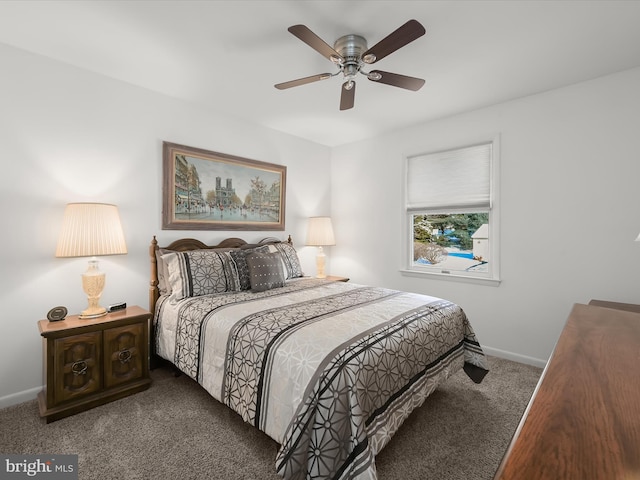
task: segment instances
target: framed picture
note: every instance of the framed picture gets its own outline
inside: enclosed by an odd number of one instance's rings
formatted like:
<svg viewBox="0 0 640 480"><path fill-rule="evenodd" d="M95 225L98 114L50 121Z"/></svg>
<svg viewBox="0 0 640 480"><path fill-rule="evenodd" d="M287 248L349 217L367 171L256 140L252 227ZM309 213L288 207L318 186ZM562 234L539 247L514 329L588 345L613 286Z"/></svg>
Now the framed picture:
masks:
<svg viewBox="0 0 640 480"><path fill-rule="evenodd" d="M170 143L163 141L163 229L192 230L285 230L285 221L286 166L278 165Z"/></svg>

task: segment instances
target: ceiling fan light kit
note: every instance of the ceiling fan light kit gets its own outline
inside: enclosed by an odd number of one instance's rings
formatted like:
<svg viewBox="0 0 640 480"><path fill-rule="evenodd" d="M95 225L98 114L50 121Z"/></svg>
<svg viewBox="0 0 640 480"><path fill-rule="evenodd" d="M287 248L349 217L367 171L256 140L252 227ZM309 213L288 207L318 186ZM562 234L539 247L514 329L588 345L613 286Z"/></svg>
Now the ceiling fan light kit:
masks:
<svg viewBox="0 0 640 480"><path fill-rule="evenodd" d="M410 20L368 50L366 38L353 34L345 35L335 41L333 48L304 25L296 25L289 27L288 31L336 65L339 70L335 73L325 73L302 78L274 85L281 90L314 82L327 79L342 73L345 80L341 90L340 110L346 110L354 107L356 79L358 72L371 81L414 91L418 90L426 83L423 79L377 70L366 72L361 69L366 65L373 64L404 46L420 37L426 33L424 28L417 20Z"/></svg>

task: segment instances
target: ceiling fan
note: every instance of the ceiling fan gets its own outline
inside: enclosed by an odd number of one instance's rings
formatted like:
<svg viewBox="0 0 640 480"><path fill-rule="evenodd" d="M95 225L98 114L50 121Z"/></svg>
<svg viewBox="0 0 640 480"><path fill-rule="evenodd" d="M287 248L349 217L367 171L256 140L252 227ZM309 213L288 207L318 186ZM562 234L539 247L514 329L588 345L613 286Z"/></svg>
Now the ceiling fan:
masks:
<svg viewBox="0 0 640 480"><path fill-rule="evenodd" d="M304 25L295 25L288 28L290 32L339 67L336 73L324 73L277 84L276 88L281 90L331 78L342 73L345 80L342 86L340 105L340 110L350 109L354 106L356 79L358 72L372 81L410 90L415 91L419 90L425 83L423 79L377 70L366 72L361 69L366 65L373 64L425 34L425 28L416 20L410 20L368 50L366 39L359 35L351 34L340 37L335 42L333 48Z"/></svg>

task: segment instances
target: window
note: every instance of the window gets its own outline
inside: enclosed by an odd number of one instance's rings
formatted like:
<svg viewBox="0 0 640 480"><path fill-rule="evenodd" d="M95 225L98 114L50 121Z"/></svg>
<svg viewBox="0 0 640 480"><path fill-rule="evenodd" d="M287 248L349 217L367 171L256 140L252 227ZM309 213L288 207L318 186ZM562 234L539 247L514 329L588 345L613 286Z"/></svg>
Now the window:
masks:
<svg viewBox="0 0 640 480"><path fill-rule="evenodd" d="M496 202L497 192L497 141L457 149L413 156L407 159L406 169L407 267L405 272L484 280L493 283L498 281L498 210Z"/></svg>

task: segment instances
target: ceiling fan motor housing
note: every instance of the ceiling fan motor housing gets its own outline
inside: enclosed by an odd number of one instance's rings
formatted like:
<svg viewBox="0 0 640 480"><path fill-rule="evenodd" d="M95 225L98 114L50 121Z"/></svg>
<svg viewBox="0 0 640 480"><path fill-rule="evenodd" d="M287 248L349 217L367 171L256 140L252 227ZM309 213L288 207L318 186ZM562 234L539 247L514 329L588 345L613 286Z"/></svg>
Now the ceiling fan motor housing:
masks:
<svg viewBox="0 0 640 480"><path fill-rule="evenodd" d="M346 59L350 57L360 58L361 54L367 50L367 44L366 39L358 35L351 34L340 37L334 44L334 50L335 50Z"/></svg>
<svg viewBox="0 0 640 480"><path fill-rule="evenodd" d="M334 50L341 55L344 60L342 64L342 68L345 78L352 80L360 70L363 64L361 56L367 49L367 44L366 39L358 35L351 34L340 37L334 44Z"/></svg>

